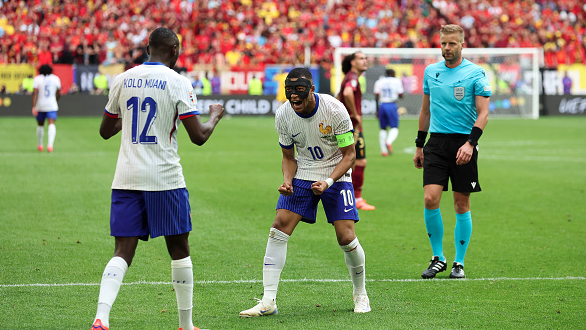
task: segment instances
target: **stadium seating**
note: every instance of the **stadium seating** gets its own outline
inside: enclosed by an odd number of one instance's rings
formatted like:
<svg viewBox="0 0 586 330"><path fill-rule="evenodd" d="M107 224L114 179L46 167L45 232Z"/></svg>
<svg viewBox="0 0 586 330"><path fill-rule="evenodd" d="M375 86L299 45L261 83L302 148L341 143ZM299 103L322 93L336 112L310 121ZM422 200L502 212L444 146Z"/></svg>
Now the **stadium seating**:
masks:
<svg viewBox="0 0 586 330"><path fill-rule="evenodd" d="M334 48L340 46L365 47L439 47L439 25L449 23L461 24L467 31L467 47L544 47L545 67L555 67L560 64L586 63L586 5L580 0L523 0L501 1L485 0L471 1L423 0L407 1L367 0L347 1L335 0L281 1L233 0L172 0L164 2L154 0L134 1L122 0L106 1L66 0L57 2L30 0L2 2L0 9L0 64L23 63L37 64L48 63L104 64L117 63L138 64L145 59L144 51L149 31L161 25L171 28L181 36L183 49L178 65L188 68L201 64L228 67L235 65L291 64L304 63L305 46L310 46L312 51L310 63L317 64L323 60L331 61Z"/></svg>

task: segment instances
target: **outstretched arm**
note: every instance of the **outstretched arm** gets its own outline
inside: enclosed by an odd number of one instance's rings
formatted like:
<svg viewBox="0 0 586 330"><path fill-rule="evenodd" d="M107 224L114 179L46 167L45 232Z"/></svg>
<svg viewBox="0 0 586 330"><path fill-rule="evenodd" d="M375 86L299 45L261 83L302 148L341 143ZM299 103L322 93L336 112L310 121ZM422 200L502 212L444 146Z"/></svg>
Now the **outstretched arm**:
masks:
<svg viewBox="0 0 586 330"><path fill-rule="evenodd" d="M121 130L122 119L120 118L111 117L104 113L100 127L100 134L102 138L106 140L115 135Z"/></svg>
<svg viewBox="0 0 586 330"><path fill-rule="evenodd" d="M201 146L208 140L217 124L224 114L224 108L219 104L214 104L209 107L210 118L205 123L201 123L199 115L191 116L182 120L183 125L184 125L189 136L192 142L197 145Z"/></svg>

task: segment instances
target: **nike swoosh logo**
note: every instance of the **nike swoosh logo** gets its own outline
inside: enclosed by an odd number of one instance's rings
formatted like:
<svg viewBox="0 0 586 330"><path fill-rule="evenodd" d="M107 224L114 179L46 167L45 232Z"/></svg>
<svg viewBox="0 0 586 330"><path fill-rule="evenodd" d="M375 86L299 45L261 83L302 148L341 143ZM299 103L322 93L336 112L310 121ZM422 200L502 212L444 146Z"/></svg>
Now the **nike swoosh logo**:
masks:
<svg viewBox="0 0 586 330"><path fill-rule="evenodd" d="M292 136L293 138L299 135L301 132L300 132L296 134L293 134Z"/></svg>
<svg viewBox="0 0 586 330"><path fill-rule="evenodd" d="M274 264L269 264L265 263L264 265L276 265Z"/></svg>
<svg viewBox="0 0 586 330"><path fill-rule="evenodd" d="M356 275L359 275L363 273L365 271L360 271L362 272L357 272Z"/></svg>
<svg viewBox="0 0 586 330"><path fill-rule="evenodd" d="M344 209L344 212L348 212L352 210L352 208L348 209Z"/></svg>

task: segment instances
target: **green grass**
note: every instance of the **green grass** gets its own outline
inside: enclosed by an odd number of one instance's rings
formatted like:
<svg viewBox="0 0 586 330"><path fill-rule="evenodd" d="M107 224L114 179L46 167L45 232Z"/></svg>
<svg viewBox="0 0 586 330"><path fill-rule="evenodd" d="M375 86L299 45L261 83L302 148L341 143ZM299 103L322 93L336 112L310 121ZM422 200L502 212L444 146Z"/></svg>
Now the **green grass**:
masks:
<svg viewBox="0 0 586 330"><path fill-rule="evenodd" d="M193 209L194 229L190 238L195 277L194 302L195 324L204 329L583 329L586 312L586 143L586 117L544 118L537 120L491 120L480 142L480 181L484 192L472 196L473 234L466 260L467 281L447 280L447 271L434 280L421 281L420 275L432 254L424 228L422 206L422 172L412 165L417 121L403 120L393 156L384 159L379 155L377 121L365 120L368 161L364 195L377 209L372 212L361 212L356 232L366 252L367 286L373 311L363 315L352 314L351 283L332 227L327 225L322 210L315 225L300 224L289 242L288 256L279 293L279 314L270 318L240 319L237 312L251 307L262 294L262 260L282 178L281 155L272 117L225 118L207 144L200 148L190 143L182 127L179 138L179 150ZM113 239L109 235L110 188L119 147L119 136L105 142L98 136L99 118L59 118L55 153L37 153L34 119L0 117L0 306L0 329L89 329L95 313L101 274L113 251ZM140 243L111 315L111 329L177 329L176 299L170 281L170 261L162 238ZM445 193L441 206L445 227L445 249L449 261L454 257L453 231L455 222L451 193Z"/></svg>

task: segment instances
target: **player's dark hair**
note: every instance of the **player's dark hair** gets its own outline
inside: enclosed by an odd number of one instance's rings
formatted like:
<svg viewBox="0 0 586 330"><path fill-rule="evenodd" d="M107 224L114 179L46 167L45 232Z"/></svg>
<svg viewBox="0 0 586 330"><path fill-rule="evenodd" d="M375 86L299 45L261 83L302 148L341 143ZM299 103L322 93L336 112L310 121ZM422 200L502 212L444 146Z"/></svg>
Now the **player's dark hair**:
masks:
<svg viewBox="0 0 586 330"><path fill-rule="evenodd" d="M386 69L386 75L390 77L395 77L395 70L391 68L387 68L389 69Z"/></svg>
<svg viewBox="0 0 586 330"><path fill-rule="evenodd" d="M149 47L153 49L170 48L176 45L179 46L179 40L176 34L171 30L167 28L163 27L159 27L152 32L149 37Z"/></svg>
<svg viewBox="0 0 586 330"><path fill-rule="evenodd" d="M352 69L352 65L351 62L355 59L356 55L359 52L357 52L347 55L343 58L342 65L342 71L345 75L346 74Z"/></svg>
<svg viewBox="0 0 586 330"><path fill-rule="evenodd" d="M39 69L39 74L47 76L52 74L53 70L52 67L46 64L44 65L42 65Z"/></svg>
<svg viewBox="0 0 586 330"><path fill-rule="evenodd" d="M293 68L289 73L288 72L287 79L296 78L300 78L302 77L307 79L313 82L313 78L311 73L307 68L303 67Z"/></svg>

